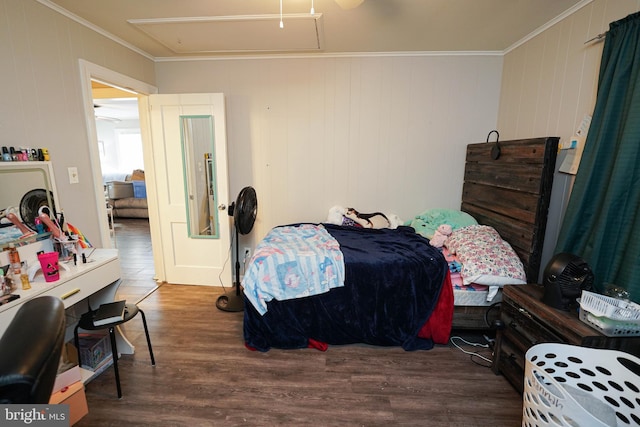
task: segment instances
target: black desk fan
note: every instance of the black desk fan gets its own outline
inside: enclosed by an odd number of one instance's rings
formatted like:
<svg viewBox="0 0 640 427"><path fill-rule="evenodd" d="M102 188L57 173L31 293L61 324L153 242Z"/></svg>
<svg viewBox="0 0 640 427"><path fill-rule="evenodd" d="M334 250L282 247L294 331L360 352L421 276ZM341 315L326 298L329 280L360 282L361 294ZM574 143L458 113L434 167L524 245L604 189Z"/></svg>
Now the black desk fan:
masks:
<svg viewBox="0 0 640 427"><path fill-rule="evenodd" d="M234 220L235 236L235 251L236 257L235 268L234 289L218 297L216 303L216 307L221 310L231 312L244 311L244 299L241 292L240 275L239 246L239 234L246 235L252 230L257 214L258 203L255 188L248 186L241 190L235 202L230 205L228 211L229 216L233 216Z"/></svg>
<svg viewBox="0 0 640 427"><path fill-rule="evenodd" d="M544 294L542 301L549 306L565 311L570 311L577 306L576 299L580 297L583 290L591 291L593 288L594 278L594 274L587 262L578 256L570 253L560 253L553 256L545 268L543 275Z"/></svg>
<svg viewBox="0 0 640 427"><path fill-rule="evenodd" d="M37 231L36 219L39 217L40 213L46 213L51 219L56 219L56 211L52 192L47 193L46 189L34 189L27 192L22 198L20 204L20 215L23 223L34 231Z"/></svg>

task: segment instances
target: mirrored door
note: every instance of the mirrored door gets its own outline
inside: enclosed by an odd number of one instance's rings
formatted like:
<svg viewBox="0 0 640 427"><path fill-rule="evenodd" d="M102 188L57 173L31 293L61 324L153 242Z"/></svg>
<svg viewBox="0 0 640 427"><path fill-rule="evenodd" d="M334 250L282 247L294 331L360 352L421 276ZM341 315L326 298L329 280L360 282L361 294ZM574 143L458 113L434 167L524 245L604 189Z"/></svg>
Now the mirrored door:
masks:
<svg viewBox="0 0 640 427"><path fill-rule="evenodd" d="M190 238L218 238L218 223L217 194L215 178L215 154L214 121L212 116L181 116L181 137L183 160L188 232Z"/></svg>

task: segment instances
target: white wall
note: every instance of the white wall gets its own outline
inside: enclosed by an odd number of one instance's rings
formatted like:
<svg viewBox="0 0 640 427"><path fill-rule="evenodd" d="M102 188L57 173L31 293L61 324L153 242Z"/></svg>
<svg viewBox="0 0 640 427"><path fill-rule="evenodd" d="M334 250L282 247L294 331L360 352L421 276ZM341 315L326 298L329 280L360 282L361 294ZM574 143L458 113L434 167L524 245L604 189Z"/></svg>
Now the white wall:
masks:
<svg viewBox="0 0 640 427"><path fill-rule="evenodd" d="M90 164L78 62L81 58L150 84L154 84L154 62L145 57L109 40L57 13L33 0L0 0L0 109L0 146L47 147L51 154L61 206L68 220L84 232L94 244L100 235L96 209L96 197ZM69 184L67 167L77 166L80 184Z"/></svg>
<svg viewBox="0 0 640 427"><path fill-rule="evenodd" d="M227 95L231 195L246 185L255 185L260 196L260 230L288 221L321 220L332 204L351 204L359 209L393 211L406 219L431 206L459 207L465 144L484 141L490 129L499 128L502 140L553 134L567 139L593 107L602 44L584 45L584 41L607 29L609 23L639 9L639 0L594 0L571 16L503 56L426 56L281 58L157 63L117 44L32 0L0 0L0 95L0 144L50 148L61 202L67 217L89 235L99 236L97 221L88 200L95 197L92 184L78 65L80 58L154 85L162 92L222 92ZM71 185L66 178L68 166L77 166L81 183Z"/></svg>
<svg viewBox="0 0 640 427"><path fill-rule="evenodd" d="M603 42L584 44L587 40L607 31L610 23L638 11L640 7L640 0L595 0L570 16L505 55L498 122L501 136L505 139L546 135L560 136L564 141L574 134L585 114L591 114L595 104L598 74Z"/></svg>
<svg viewBox="0 0 640 427"><path fill-rule="evenodd" d="M485 142L487 134L496 126L502 57L495 55L420 56L326 57L286 59L280 58L161 62L156 65L156 84L160 93L221 92L226 95L230 178L230 194L234 196L246 185L255 186L259 199L259 215L254 239L261 237L274 225L304 221L323 221L332 205L352 206L363 212L380 211L397 214L406 220L431 207L460 208L466 144L474 142Z"/></svg>
<svg viewBox="0 0 640 427"><path fill-rule="evenodd" d="M610 23L640 10L640 0L594 0L568 17L557 23L535 37L508 52L505 56L500 98L498 123L501 139L512 139L542 136L559 136L565 142L574 135L585 115L591 115L596 101L598 76L603 42L584 43L598 35L607 31ZM572 176L556 172L553 189L552 200L543 256L542 268L553 254L573 180ZM561 153L560 160L565 156Z"/></svg>
<svg viewBox="0 0 640 427"><path fill-rule="evenodd" d="M465 148L467 143L484 141L488 132L496 126L502 63L501 56L453 56L327 57L288 59L237 59L233 60L155 63L146 57L117 44L33 0L0 0L0 78L5 83L0 86L0 144L50 148L61 204L68 219L95 240L100 235L85 124L78 60L85 60L158 87L160 92L224 92L228 102L230 192L235 195L244 185L256 185L260 199L259 233L279 223L323 220L332 204L349 204L363 211L379 210L396 213L406 219L432 206L459 207ZM80 184L68 184L67 167L77 166Z"/></svg>

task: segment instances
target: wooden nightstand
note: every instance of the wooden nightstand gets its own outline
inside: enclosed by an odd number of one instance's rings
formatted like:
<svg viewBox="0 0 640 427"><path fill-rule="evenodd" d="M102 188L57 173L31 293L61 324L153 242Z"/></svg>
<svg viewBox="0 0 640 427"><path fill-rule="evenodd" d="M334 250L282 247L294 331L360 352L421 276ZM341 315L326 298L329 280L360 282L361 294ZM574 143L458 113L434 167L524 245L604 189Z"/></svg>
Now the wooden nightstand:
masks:
<svg viewBox="0 0 640 427"><path fill-rule="evenodd" d="M543 289L541 285L529 284L527 285L508 285L504 287L500 318L504 326L497 333L492 368L496 374L502 373L519 392L523 392L525 353L533 345L544 342L556 342L589 347L614 349L640 356L640 337L608 337L579 320L577 312L566 312L550 307L542 302Z"/></svg>

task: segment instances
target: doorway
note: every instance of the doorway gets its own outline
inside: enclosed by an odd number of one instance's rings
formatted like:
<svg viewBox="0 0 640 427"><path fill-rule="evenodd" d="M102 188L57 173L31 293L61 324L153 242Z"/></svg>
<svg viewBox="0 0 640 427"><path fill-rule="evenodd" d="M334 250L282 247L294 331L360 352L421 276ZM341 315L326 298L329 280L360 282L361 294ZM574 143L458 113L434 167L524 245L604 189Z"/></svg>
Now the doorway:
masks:
<svg viewBox="0 0 640 427"><path fill-rule="evenodd" d="M139 303L157 288L150 236L145 179L144 173L145 167L144 163L138 100L138 95L98 81L91 80L97 139L108 217L112 245L119 250L121 269L121 283L118 289L117 298Z"/></svg>
<svg viewBox="0 0 640 427"><path fill-rule="evenodd" d="M121 180L103 173L116 173L114 166L108 171L103 171L102 160L108 160L105 151L133 140L142 147L136 148L137 163L142 164L142 170L146 170L145 166L151 161L150 144L144 137L144 125L145 117L140 114L139 100L144 101L148 95L157 93L157 88L89 62L80 59L80 73L87 125L87 138L96 197L96 213L101 229L99 245L105 248L118 246L119 251L125 255L127 248L140 251L139 245L144 245L145 257L121 256L122 283L118 293L124 293L134 301L154 290L164 279L157 272L163 270L161 249L157 250L154 242L159 240L151 221L145 218L146 228L141 230L139 224L123 226L123 232L127 233L114 242L109 227L110 216L106 208L105 179ZM102 132L98 132L99 128L111 129L111 141L106 141ZM147 201L153 200L154 192L147 192ZM94 88L100 93L94 96ZM133 232L137 237L131 238Z"/></svg>
<svg viewBox="0 0 640 427"><path fill-rule="evenodd" d="M91 169L94 183L96 214L101 227L100 244L104 247L110 247L110 238L104 194L91 81L95 81L138 95L150 232L156 279L158 283L166 282L197 285L218 286L231 282L231 274L227 264L230 241L230 216L217 213L226 211L228 196L228 168L227 161L225 103L223 94L189 93L169 95L157 95L157 88L84 60L80 60L82 91L85 107ZM191 127L193 117L209 121L213 132L207 141L211 148L208 154L215 163L215 176L210 177L216 185L208 187L213 191L219 228L217 235L203 236L189 234L186 209L187 201L197 196L187 192L193 189L185 184L185 168L182 162L167 161L182 158L184 153L183 144L191 144L190 140L183 138ZM198 158L196 170L201 171Z"/></svg>

